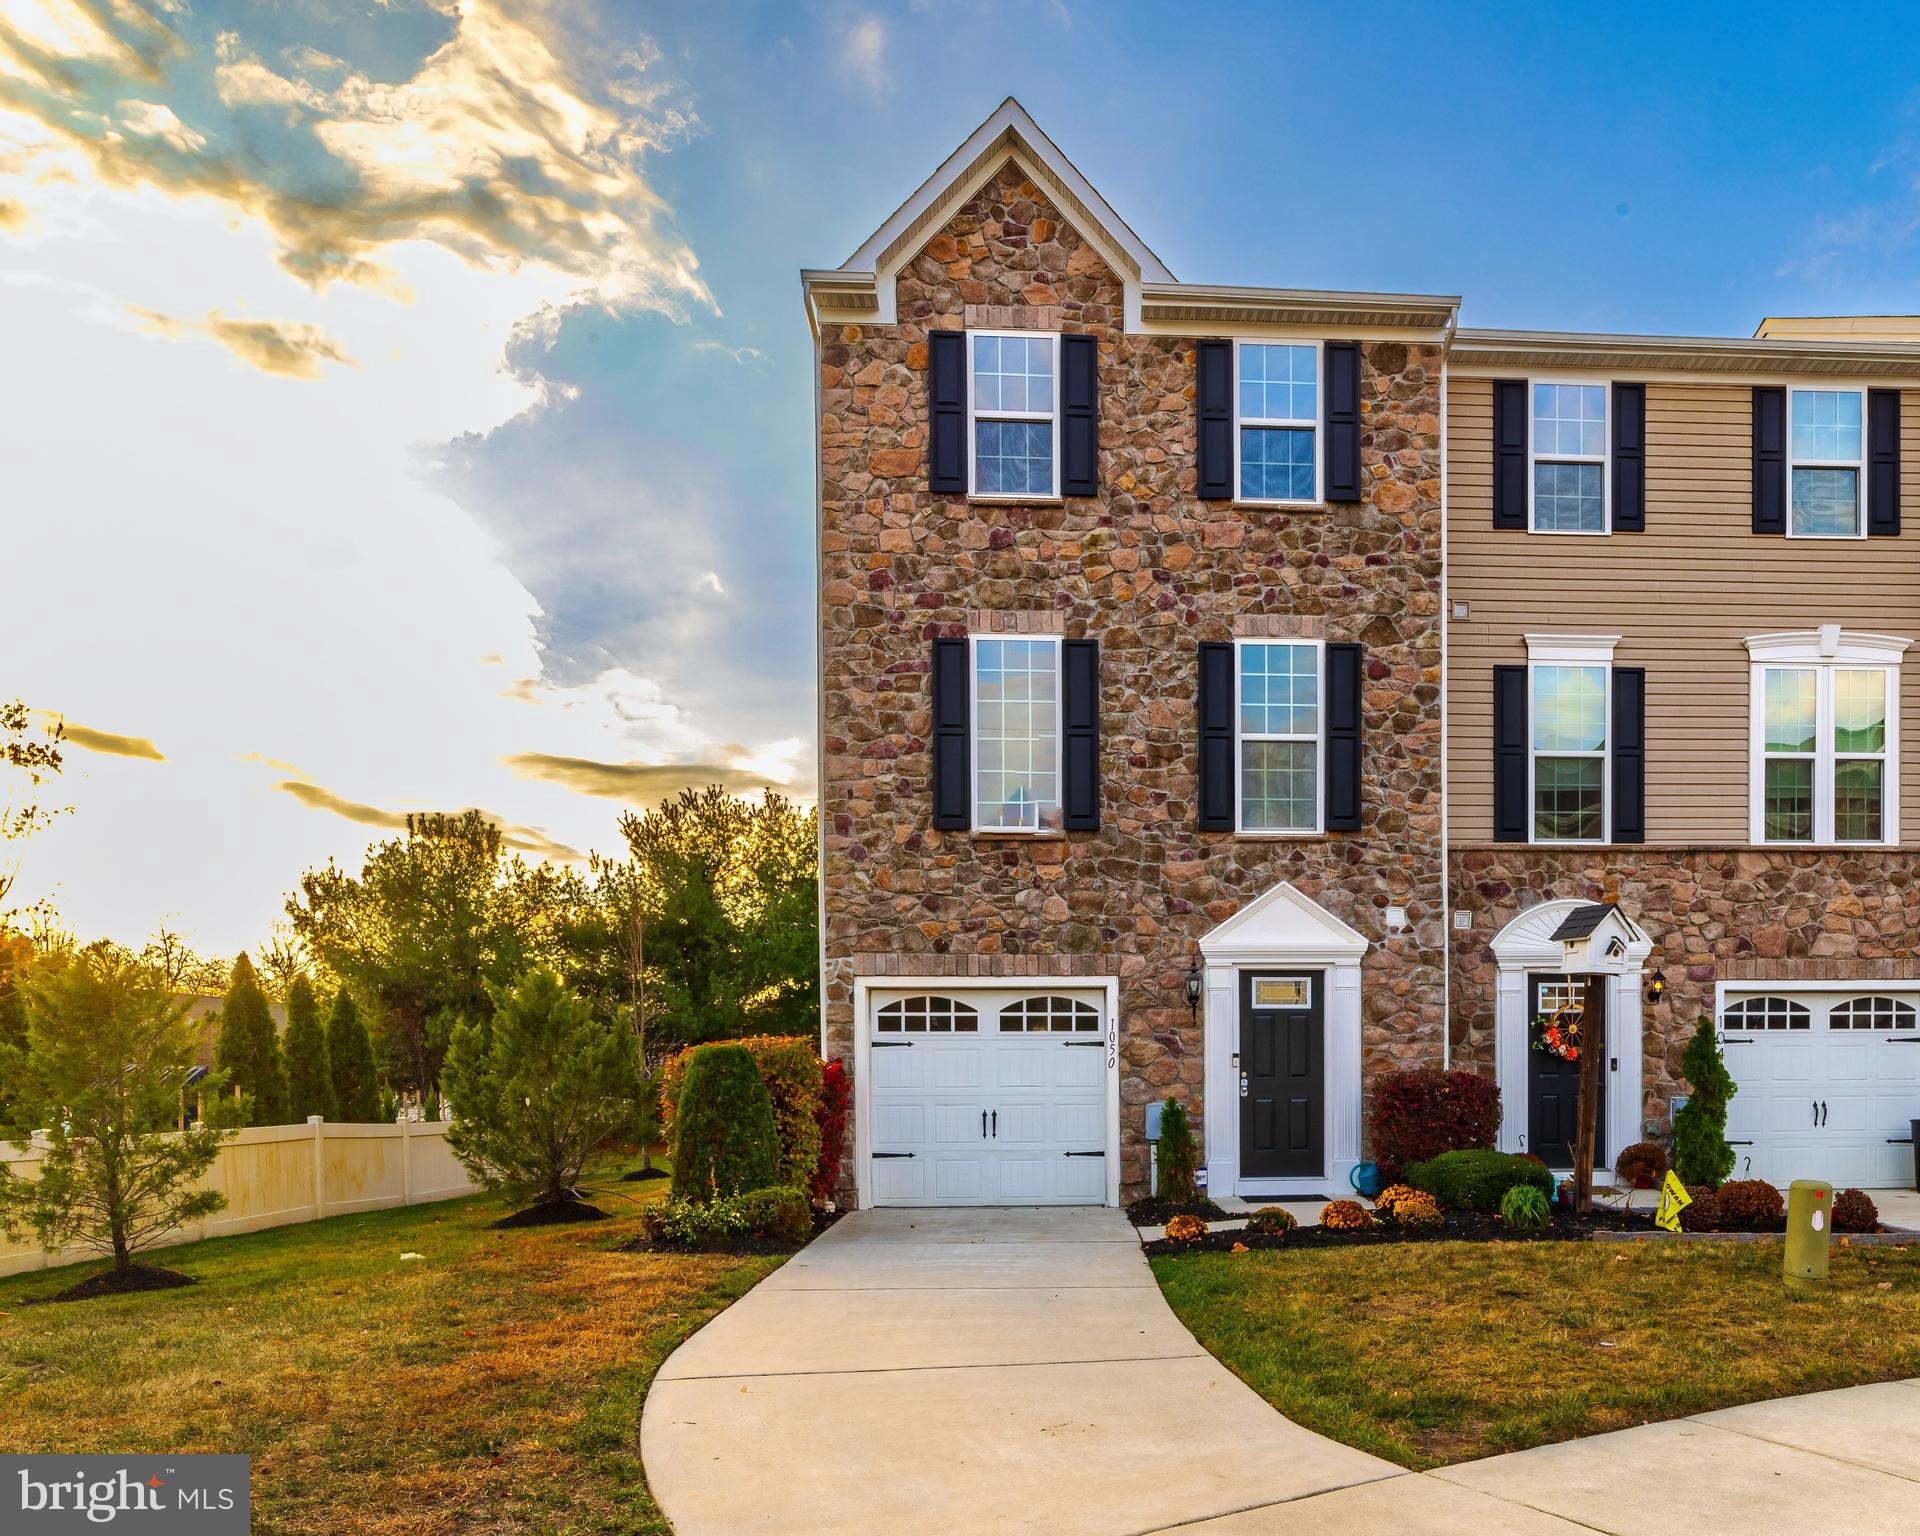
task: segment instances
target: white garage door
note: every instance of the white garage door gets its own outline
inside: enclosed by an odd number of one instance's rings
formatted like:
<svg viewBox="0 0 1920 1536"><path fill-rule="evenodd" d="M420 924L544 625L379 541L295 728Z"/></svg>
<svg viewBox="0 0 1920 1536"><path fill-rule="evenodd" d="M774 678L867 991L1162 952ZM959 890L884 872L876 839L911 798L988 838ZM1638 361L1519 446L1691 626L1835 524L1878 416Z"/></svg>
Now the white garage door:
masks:
<svg viewBox="0 0 1920 1536"><path fill-rule="evenodd" d="M869 1199L881 1205L1101 1204L1105 1199L1109 1076L1113 1049L1103 992L958 989L950 993L873 993L869 1009Z"/></svg>
<svg viewBox="0 0 1920 1536"><path fill-rule="evenodd" d="M1920 1114L1920 992L1781 991L1729 995L1721 1017L1723 1052L1739 1089L1729 1109L1727 1134L1739 1157L1734 1176L1761 1178L1784 1186L1796 1178L1826 1179L1838 1187L1886 1188L1912 1186L1914 1148L1906 1144L1912 1119Z"/></svg>

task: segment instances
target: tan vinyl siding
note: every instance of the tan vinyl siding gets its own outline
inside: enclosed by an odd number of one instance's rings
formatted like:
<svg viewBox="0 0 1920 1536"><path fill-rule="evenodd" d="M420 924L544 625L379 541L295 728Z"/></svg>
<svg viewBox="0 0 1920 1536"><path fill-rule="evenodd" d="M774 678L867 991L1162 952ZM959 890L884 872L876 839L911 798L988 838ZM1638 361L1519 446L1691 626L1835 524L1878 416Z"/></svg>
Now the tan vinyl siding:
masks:
<svg viewBox="0 0 1920 1536"><path fill-rule="evenodd" d="M1650 381L1647 386L1647 532L1603 537L1535 534L1492 528L1492 387L1488 379L1455 377L1448 382L1448 552L1451 601L1470 604L1469 620L1450 619L1448 696L1451 842L1487 842L1492 837L1492 668L1526 661L1526 631L1620 634L1616 664L1647 668L1647 841L1676 844L1743 844L1749 841L1749 658L1742 642L1749 635L1838 623L1845 628L1920 638L1920 390L1902 398L1902 534L1898 539L1810 540L1751 534L1751 384ZM1920 649L1917 645L1901 667L1901 841L1920 841Z"/></svg>

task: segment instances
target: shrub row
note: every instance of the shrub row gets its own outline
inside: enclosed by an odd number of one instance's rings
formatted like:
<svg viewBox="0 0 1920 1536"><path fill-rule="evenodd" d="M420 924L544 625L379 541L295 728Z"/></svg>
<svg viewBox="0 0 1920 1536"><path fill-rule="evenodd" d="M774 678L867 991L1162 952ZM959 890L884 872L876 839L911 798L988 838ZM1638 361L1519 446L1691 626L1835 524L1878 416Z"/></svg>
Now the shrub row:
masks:
<svg viewBox="0 0 1920 1536"><path fill-rule="evenodd" d="M671 1145L675 1140L679 1108L688 1070L700 1054L725 1049L744 1050L769 1094L776 1136L776 1177L772 1182L804 1188L812 1186L822 1162L824 1071L815 1043L804 1036L748 1036L737 1040L692 1046L667 1059L661 1073L662 1132Z"/></svg>
<svg viewBox="0 0 1920 1536"><path fill-rule="evenodd" d="M1497 1136L1500 1117L1500 1092L1495 1082L1472 1072L1424 1068L1382 1073L1374 1078L1368 1097L1368 1117L1373 1157L1389 1181L1402 1177L1409 1166L1455 1150L1491 1148Z"/></svg>
<svg viewBox="0 0 1920 1536"><path fill-rule="evenodd" d="M651 1240L696 1247L747 1240L757 1240L797 1244L806 1241L812 1230L811 1209L806 1192L794 1186L771 1186L709 1200L690 1200L675 1196L647 1205L642 1212L643 1233Z"/></svg>
<svg viewBox="0 0 1920 1536"><path fill-rule="evenodd" d="M1508 1191L1519 1186L1532 1186L1550 1201L1554 1193L1553 1179L1546 1166L1533 1157L1484 1149L1450 1151L1406 1168L1406 1182L1434 1197L1446 1209L1498 1212Z"/></svg>

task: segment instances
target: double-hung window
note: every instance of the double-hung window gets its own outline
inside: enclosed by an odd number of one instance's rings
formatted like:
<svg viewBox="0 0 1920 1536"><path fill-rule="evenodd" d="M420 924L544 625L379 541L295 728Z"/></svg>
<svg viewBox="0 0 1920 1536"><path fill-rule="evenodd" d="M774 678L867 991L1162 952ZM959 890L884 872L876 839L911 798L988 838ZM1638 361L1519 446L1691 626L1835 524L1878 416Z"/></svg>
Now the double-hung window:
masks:
<svg viewBox="0 0 1920 1536"><path fill-rule="evenodd" d="M1865 445L1863 390L1795 389L1790 390L1788 443L1789 535L1801 537L1862 537L1866 534L1862 492Z"/></svg>
<svg viewBox="0 0 1920 1536"><path fill-rule="evenodd" d="M1897 745L1898 655L1906 642L1872 635L1849 644L1829 629L1824 647L1817 631L1798 646L1790 636L1768 636L1747 642L1757 659L1753 669L1753 838L1756 842L1793 844L1897 843Z"/></svg>
<svg viewBox="0 0 1920 1536"><path fill-rule="evenodd" d="M968 333L970 384L968 394L970 495L982 498L1053 498L1059 496L1058 429L1059 392L1058 387L1059 337L1053 333L972 331Z"/></svg>
<svg viewBox="0 0 1920 1536"><path fill-rule="evenodd" d="M1060 779L1060 643L1057 637L1037 636L1006 637L975 636L972 641L974 798L974 825L976 831L1025 832L1059 830L1062 826Z"/></svg>
<svg viewBox="0 0 1920 1536"><path fill-rule="evenodd" d="M1240 832L1317 834L1321 829L1323 743L1322 672L1323 647L1319 641L1240 640L1236 647L1237 805Z"/></svg>
<svg viewBox="0 0 1920 1536"><path fill-rule="evenodd" d="M1320 348L1318 344L1243 342L1235 343L1235 501L1244 503L1282 505L1315 505L1319 503Z"/></svg>
<svg viewBox="0 0 1920 1536"><path fill-rule="evenodd" d="M1604 384L1535 382L1531 386L1531 527L1533 532L1602 534L1608 531L1607 495L1608 387Z"/></svg>
<svg viewBox="0 0 1920 1536"><path fill-rule="evenodd" d="M1605 660L1532 659L1529 669L1529 769L1532 839L1536 842L1605 842L1608 836L1608 786L1610 665Z"/></svg>

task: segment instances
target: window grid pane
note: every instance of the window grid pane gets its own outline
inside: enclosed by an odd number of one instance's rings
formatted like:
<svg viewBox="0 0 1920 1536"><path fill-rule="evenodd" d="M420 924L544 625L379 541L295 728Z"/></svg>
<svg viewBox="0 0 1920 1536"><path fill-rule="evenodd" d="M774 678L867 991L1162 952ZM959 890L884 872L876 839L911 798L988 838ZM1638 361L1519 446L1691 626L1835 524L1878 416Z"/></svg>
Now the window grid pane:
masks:
<svg viewBox="0 0 1920 1536"><path fill-rule="evenodd" d="M1877 754L1885 751L1886 701L1885 673L1879 671L1847 669L1835 671L1834 750L1842 754Z"/></svg>
<svg viewBox="0 0 1920 1536"><path fill-rule="evenodd" d="M1841 760L1836 765L1834 779L1835 813L1835 840L1843 842L1877 842L1883 839L1881 810L1883 765L1878 759Z"/></svg>
<svg viewBox="0 0 1920 1536"><path fill-rule="evenodd" d="M1244 736L1316 736L1318 731L1318 649L1309 645L1242 645L1239 650L1240 728Z"/></svg>
<svg viewBox="0 0 1920 1536"><path fill-rule="evenodd" d="M1241 496L1246 499L1311 501L1315 493L1315 430L1299 428L1241 428Z"/></svg>
<svg viewBox="0 0 1920 1536"><path fill-rule="evenodd" d="M1795 461L1824 461L1859 462L1861 458L1861 396L1854 391L1828 391L1794 390L1792 394L1791 454Z"/></svg>
<svg viewBox="0 0 1920 1536"><path fill-rule="evenodd" d="M1606 388L1600 385L1540 384L1534 385L1533 435L1535 457L1554 458L1566 456L1601 458L1606 452Z"/></svg>
<svg viewBox="0 0 1920 1536"><path fill-rule="evenodd" d="M1534 834L1537 841L1599 840L1603 836L1604 814L1603 778L1605 763L1604 757L1542 757L1535 758Z"/></svg>
<svg viewBox="0 0 1920 1536"><path fill-rule="evenodd" d="M1057 743L1057 648L1050 640L979 638L975 643L975 685L976 825L987 828L1039 830L1059 827Z"/></svg>
<svg viewBox="0 0 1920 1536"><path fill-rule="evenodd" d="M1811 753L1815 750L1817 731L1817 670L1773 668L1765 672L1764 710L1765 748L1766 752Z"/></svg>
<svg viewBox="0 0 1920 1536"><path fill-rule="evenodd" d="M1052 491L1052 424L1044 422L976 421L975 489L978 494L1049 496Z"/></svg>
<svg viewBox="0 0 1920 1536"><path fill-rule="evenodd" d="M1029 412L1051 414L1053 410L1053 341L1050 333L1026 337L979 335L973 341L973 398L976 414Z"/></svg>
<svg viewBox="0 0 1920 1536"><path fill-rule="evenodd" d="M1242 829L1249 831L1313 831L1318 818L1317 742L1243 741L1242 746Z"/></svg>
<svg viewBox="0 0 1920 1536"><path fill-rule="evenodd" d="M1595 665L1541 665L1533 668L1532 728L1534 750L1541 752L1603 752L1606 747L1606 666Z"/></svg>
<svg viewBox="0 0 1920 1536"><path fill-rule="evenodd" d="M1723 1013L1722 1026L1729 1030L1806 1030L1810 1028L1811 1013L1805 1006L1777 996L1767 996L1747 999L1730 1005Z"/></svg>
<svg viewBox="0 0 1920 1536"><path fill-rule="evenodd" d="M1243 344L1239 349L1239 392L1240 414L1243 421L1318 422L1317 385L1317 349L1311 346L1268 344Z"/></svg>
<svg viewBox="0 0 1920 1536"><path fill-rule="evenodd" d="M1764 767L1762 816L1765 841L1810 842L1814 837L1814 761L1810 758L1771 758Z"/></svg>
<svg viewBox="0 0 1920 1536"><path fill-rule="evenodd" d="M1601 532L1605 529L1603 470L1597 463L1543 463L1535 464L1535 529L1544 532Z"/></svg>

